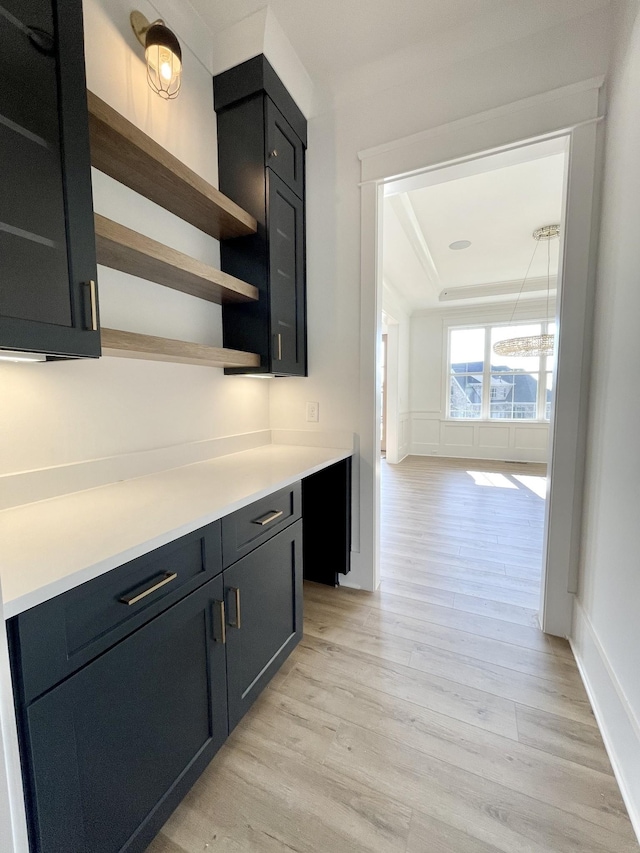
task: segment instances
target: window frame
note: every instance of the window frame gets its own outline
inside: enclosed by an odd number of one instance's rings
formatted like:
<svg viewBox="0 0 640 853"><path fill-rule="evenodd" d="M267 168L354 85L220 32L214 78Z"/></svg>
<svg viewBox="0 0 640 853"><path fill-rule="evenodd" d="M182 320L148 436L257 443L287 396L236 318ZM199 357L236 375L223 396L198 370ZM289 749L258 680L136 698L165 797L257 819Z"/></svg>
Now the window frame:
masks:
<svg viewBox="0 0 640 853"><path fill-rule="evenodd" d="M456 423L527 424L550 424L550 417L546 417L547 404L546 399L546 384L547 374L554 375L554 356L540 356L539 360L536 405L536 416L532 418L490 418L491 388L491 348L492 329L513 326L540 325L541 334L548 334L550 326L557 324L556 318L527 318L514 323L508 321L447 325L446 346L446 359L444 367L446 400L445 405L445 419ZM476 418L464 418L451 416L451 338L454 331L474 330L475 329L484 329L484 353L482 377L482 399L480 416Z"/></svg>

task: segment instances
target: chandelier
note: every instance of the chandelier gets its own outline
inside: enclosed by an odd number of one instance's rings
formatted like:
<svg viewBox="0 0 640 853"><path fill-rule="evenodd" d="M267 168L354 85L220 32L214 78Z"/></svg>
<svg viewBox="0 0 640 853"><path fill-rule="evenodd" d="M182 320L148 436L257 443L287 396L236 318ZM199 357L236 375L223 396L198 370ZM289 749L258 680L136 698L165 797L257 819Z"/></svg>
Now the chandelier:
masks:
<svg viewBox="0 0 640 853"><path fill-rule="evenodd" d="M496 354L515 357L529 357L552 356L554 352L554 335L550 334L535 335L516 337L497 342L492 349ZM539 243L543 240L547 241L547 317L549 313L550 269L550 243L551 239L558 237L560 232L560 225L553 224L544 226L535 230L532 235L536 244L518 295L511 319L512 323L516 312L519 298L522 293L528 274L533 262Z"/></svg>

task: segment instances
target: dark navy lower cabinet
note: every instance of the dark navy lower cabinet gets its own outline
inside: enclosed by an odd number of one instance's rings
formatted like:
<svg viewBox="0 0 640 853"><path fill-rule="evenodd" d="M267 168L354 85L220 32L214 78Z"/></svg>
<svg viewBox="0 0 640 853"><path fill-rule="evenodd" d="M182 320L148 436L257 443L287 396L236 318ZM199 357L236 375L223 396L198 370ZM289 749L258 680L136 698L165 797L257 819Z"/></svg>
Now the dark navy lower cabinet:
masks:
<svg viewBox="0 0 640 853"><path fill-rule="evenodd" d="M21 711L23 762L26 772L32 850L41 853L106 853L143 851L227 737L226 661L220 619L223 588L221 575L197 589Z"/></svg>
<svg viewBox="0 0 640 853"><path fill-rule="evenodd" d="M31 853L142 853L302 636L302 534L300 482L236 512L12 618L8 628Z"/></svg>

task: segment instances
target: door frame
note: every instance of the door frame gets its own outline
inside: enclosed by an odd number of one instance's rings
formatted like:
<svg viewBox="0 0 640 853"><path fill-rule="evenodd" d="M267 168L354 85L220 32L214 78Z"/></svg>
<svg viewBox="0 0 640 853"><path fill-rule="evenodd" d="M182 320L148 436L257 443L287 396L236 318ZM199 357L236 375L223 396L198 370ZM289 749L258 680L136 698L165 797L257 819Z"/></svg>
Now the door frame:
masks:
<svg viewBox="0 0 640 853"><path fill-rule="evenodd" d="M379 539L380 535L380 397L377 387L378 348L380 344L382 296L382 237L384 185L392 180L552 139L566 139L565 228L558 279L561 284L557 312L562 316L557 349L557 364L550 430L550 487L547 497L540 621L543 631L560 636L569 636L579 568L590 348L584 346L591 331L595 266L601 138L600 110L602 78L595 78L514 103L360 152L361 168L361 340L359 432L360 436L360 548L349 585L375 591L380 583Z"/></svg>
<svg viewBox="0 0 640 853"><path fill-rule="evenodd" d="M388 345L389 341L388 331L381 334L381 351L384 355L383 359L381 381L380 386L382 390L381 393L381 453L387 451L388 437L387 431L388 429L388 353L389 349Z"/></svg>

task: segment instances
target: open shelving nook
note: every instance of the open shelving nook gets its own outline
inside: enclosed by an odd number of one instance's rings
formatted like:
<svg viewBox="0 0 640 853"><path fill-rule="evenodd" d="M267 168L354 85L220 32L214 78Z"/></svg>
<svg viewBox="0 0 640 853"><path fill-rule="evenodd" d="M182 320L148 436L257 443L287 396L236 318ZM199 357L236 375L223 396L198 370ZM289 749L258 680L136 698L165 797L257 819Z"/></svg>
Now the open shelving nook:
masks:
<svg viewBox="0 0 640 853"><path fill-rule="evenodd" d="M185 165L93 93L87 92L90 123L91 158L93 166L218 240L245 236L257 232L257 223L253 217ZM96 246L98 263L214 303L257 301L259 292L254 286L199 261L96 213L95 218ZM261 359L255 354L124 331L103 328L101 332L103 354L222 367L258 367Z"/></svg>

